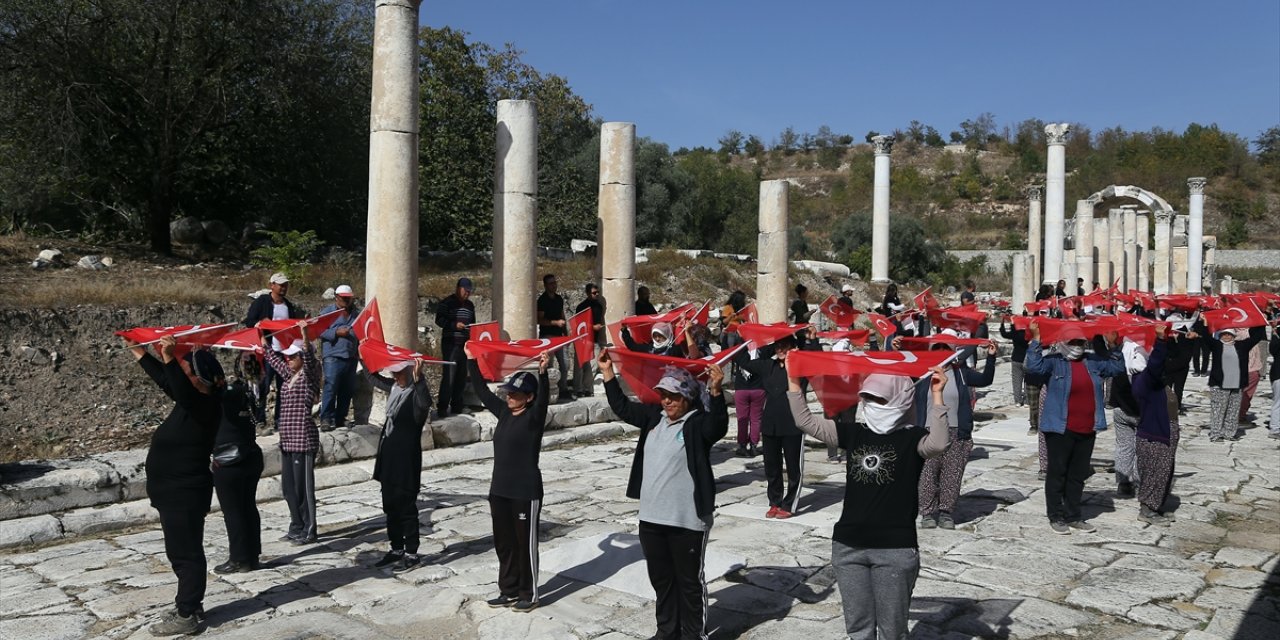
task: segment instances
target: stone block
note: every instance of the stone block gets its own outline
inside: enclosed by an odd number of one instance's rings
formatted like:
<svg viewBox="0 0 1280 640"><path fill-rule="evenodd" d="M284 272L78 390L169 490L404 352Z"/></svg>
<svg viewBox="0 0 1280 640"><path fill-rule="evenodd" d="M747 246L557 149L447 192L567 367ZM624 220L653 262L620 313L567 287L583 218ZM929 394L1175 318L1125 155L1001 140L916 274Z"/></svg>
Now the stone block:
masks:
<svg viewBox="0 0 1280 640"><path fill-rule="evenodd" d="M65 536L77 536L119 530L144 524L158 522L158 513L145 499L136 501L113 504L101 507L94 507L79 509L60 515Z"/></svg>
<svg viewBox="0 0 1280 640"><path fill-rule="evenodd" d="M317 490L347 486L368 481L372 478L371 468L358 464L345 464L328 467L323 467L315 469L315 483Z"/></svg>
<svg viewBox="0 0 1280 640"><path fill-rule="evenodd" d="M579 401L565 404L548 407L547 428L555 429L580 426L588 423L590 418L590 409Z"/></svg>
<svg viewBox="0 0 1280 640"><path fill-rule="evenodd" d="M780 273L786 274L789 265L788 258L788 243L787 234L785 230L776 232L759 232L758 237L758 257L757 268L759 275Z"/></svg>
<svg viewBox="0 0 1280 640"><path fill-rule="evenodd" d="M1269 560L1275 554L1269 551L1236 547L1227 547L1219 550L1213 558L1214 563L1241 568L1256 568Z"/></svg>
<svg viewBox="0 0 1280 640"><path fill-rule="evenodd" d="M262 450L264 461L264 469L262 477L279 476L282 469L282 452L279 448L275 437L263 437L258 439L258 444Z"/></svg>
<svg viewBox="0 0 1280 640"><path fill-rule="evenodd" d="M351 459L364 459L376 456L378 444L382 428L369 425L358 425L349 428L349 437L345 445Z"/></svg>
<svg viewBox="0 0 1280 640"><path fill-rule="evenodd" d="M77 640L90 636L89 631L95 621L92 615L80 613L64 613L57 615L42 615L0 620L0 638L21 638L25 640Z"/></svg>
<svg viewBox="0 0 1280 640"><path fill-rule="evenodd" d="M468 416L451 416L438 421L430 425L435 446L442 447L452 447L480 441L480 432L478 423Z"/></svg>
<svg viewBox="0 0 1280 640"><path fill-rule="evenodd" d="M43 514L35 516L0 521L0 549L39 543L57 539L62 536L62 528L58 519L51 515Z"/></svg>
<svg viewBox="0 0 1280 640"><path fill-rule="evenodd" d="M0 485L0 520L57 512L69 509L119 500L118 474L108 465L93 459L35 461L0 465L0 477L4 477L4 483Z"/></svg>
<svg viewBox="0 0 1280 640"><path fill-rule="evenodd" d="M146 497L146 479L145 468L146 450L133 450L103 453L91 456L92 459L99 461L111 467L118 477L120 492L120 499L129 501L142 499Z"/></svg>
<svg viewBox="0 0 1280 640"><path fill-rule="evenodd" d="M613 414L606 398L599 396L595 396L587 398L579 399L577 402L587 407L589 414L589 423L593 424L598 423L609 422L618 420L617 416Z"/></svg>

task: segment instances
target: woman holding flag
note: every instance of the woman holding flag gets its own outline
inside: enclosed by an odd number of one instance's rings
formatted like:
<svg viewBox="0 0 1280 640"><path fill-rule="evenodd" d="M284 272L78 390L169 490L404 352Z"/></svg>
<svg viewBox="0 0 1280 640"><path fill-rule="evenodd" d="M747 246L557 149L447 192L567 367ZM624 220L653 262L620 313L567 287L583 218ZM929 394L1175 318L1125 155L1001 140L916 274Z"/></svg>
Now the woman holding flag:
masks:
<svg viewBox="0 0 1280 640"><path fill-rule="evenodd" d="M422 370L424 363L421 358L393 362L376 374L372 372L368 374L370 382L375 388L387 394L385 417L378 444L373 476L380 483L382 503L391 550L374 566L379 568L390 566L396 572L410 570L419 563L419 514L417 499L420 491L422 466L421 443L422 432L432 406L432 397Z"/></svg>
<svg viewBox="0 0 1280 640"><path fill-rule="evenodd" d="M304 322L300 327L302 337L280 352L273 351L270 337L263 336L263 346L267 365L282 379L277 426L282 457L281 486L291 519L288 531L281 541L290 541L296 546L317 542L316 505L314 475L315 458L319 448L319 430L310 411L319 397L321 372L307 333L307 326Z"/></svg>
<svg viewBox="0 0 1280 640"><path fill-rule="evenodd" d="M1210 442L1238 439L1241 392L1248 380L1249 352L1255 345L1266 337L1264 327L1260 326L1249 330L1247 337L1241 339L1238 335L1243 329L1230 327L1221 329L1207 338L1209 349L1212 355L1209 371L1210 416L1209 427Z"/></svg>

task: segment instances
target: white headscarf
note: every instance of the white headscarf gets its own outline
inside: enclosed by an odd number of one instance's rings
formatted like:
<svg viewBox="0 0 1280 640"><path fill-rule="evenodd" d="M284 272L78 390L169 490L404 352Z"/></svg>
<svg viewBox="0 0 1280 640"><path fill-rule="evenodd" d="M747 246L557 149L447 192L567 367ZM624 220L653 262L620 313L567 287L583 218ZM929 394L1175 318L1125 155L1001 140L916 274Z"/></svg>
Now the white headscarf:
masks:
<svg viewBox="0 0 1280 640"><path fill-rule="evenodd" d="M673 326L669 323L661 322L653 325L651 329L651 340L655 350L664 349L670 345L673 332Z"/></svg>
<svg viewBox="0 0 1280 640"><path fill-rule="evenodd" d="M1132 377L1142 372L1147 366L1148 354L1142 346L1138 343L1126 338L1123 343L1122 347L1122 351L1127 373Z"/></svg>
<svg viewBox="0 0 1280 640"><path fill-rule="evenodd" d="M869 429L875 433L883 435L910 424L914 417L914 383L909 377L880 374L871 374L866 377L860 391L860 395L868 395L885 400L884 405L868 400L861 401L863 418Z"/></svg>
<svg viewBox="0 0 1280 640"><path fill-rule="evenodd" d="M1084 346L1078 345L1073 345L1066 341L1054 343L1053 347L1056 352L1068 360L1076 361L1082 358L1085 350Z"/></svg>

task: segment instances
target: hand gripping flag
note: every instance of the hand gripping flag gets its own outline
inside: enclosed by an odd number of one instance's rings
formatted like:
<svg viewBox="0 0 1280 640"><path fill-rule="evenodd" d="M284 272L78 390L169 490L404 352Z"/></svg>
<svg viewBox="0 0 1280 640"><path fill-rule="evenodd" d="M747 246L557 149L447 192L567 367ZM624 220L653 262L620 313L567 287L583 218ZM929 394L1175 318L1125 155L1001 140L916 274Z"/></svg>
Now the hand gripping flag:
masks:
<svg viewBox="0 0 1280 640"><path fill-rule="evenodd" d="M426 363L431 364L451 365L455 363L432 359L423 354L378 340L370 338L359 342L359 355L367 371L376 373L396 363L421 359Z"/></svg>
<svg viewBox="0 0 1280 640"><path fill-rule="evenodd" d="M773 343L782 338L795 335L799 332L805 330L810 326L806 324L793 325L783 322L765 325L761 324L750 324L744 323L739 326L739 333L745 341L754 344L753 348L760 348Z"/></svg>
<svg viewBox="0 0 1280 640"><path fill-rule="evenodd" d="M339 309L313 318L270 320L262 320L255 327L279 341L283 346L302 339L302 326L307 328L308 335L312 340L316 339L336 321L345 310Z"/></svg>
<svg viewBox="0 0 1280 640"><path fill-rule="evenodd" d="M1196 311L1200 308L1200 302L1198 298L1193 297L1182 294L1163 294L1155 297L1159 309L1164 310L1172 310L1187 313L1192 313Z"/></svg>
<svg viewBox="0 0 1280 640"><path fill-rule="evenodd" d="M852 345L859 347L865 346L869 340L870 334L870 330L838 330L834 331L818 332L818 337L834 340L841 340L848 339Z"/></svg>
<svg viewBox="0 0 1280 640"><path fill-rule="evenodd" d="M1032 316L1048 312L1053 306L1052 300L1045 300L1029 302L1024 303L1024 310Z"/></svg>
<svg viewBox="0 0 1280 640"><path fill-rule="evenodd" d="M877 313L867 313L867 318L870 320L877 331L883 337L887 337L896 332L897 328L889 319L882 315Z"/></svg>
<svg viewBox="0 0 1280 640"><path fill-rule="evenodd" d="M588 308L573 315L569 320L569 334L574 337L574 350L578 367L581 368L594 359L594 332L592 326L592 310Z"/></svg>
<svg viewBox="0 0 1280 640"><path fill-rule="evenodd" d="M808 378L826 414L832 416L853 407L858 401L858 394L866 375L877 374L898 375L919 378L927 374L932 367L944 364L957 355L953 352L940 350L934 351L863 351L841 352L809 351L794 350L788 353L787 367L789 376Z"/></svg>
<svg viewBox="0 0 1280 640"><path fill-rule="evenodd" d="M535 339L506 341L475 340L467 343L469 351L474 358L483 377L491 382L500 380L525 367L540 357L542 353L558 350L572 344L577 338L572 336Z"/></svg>
<svg viewBox="0 0 1280 640"><path fill-rule="evenodd" d="M385 341L377 300L375 298L370 300L368 304L357 316L352 325L352 331L359 342L368 339L380 341Z"/></svg>
<svg viewBox="0 0 1280 640"><path fill-rule="evenodd" d="M1124 312L1117 312L1115 319L1121 322L1122 326L1116 332L1122 338L1126 338L1141 345L1145 349L1149 351L1153 348L1156 340L1156 328L1161 324L1165 325L1167 333L1172 333L1172 323L1164 322Z"/></svg>
<svg viewBox="0 0 1280 640"><path fill-rule="evenodd" d="M757 307L754 301L744 306L737 314L739 322L741 323L759 324ZM738 331L736 326L731 329L731 333Z"/></svg>
<svg viewBox="0 0 1280 640"><path fill-rule="evenodd" d="M1267 325L1267 320L1255 304L1251 300L1247 303L1228 307L1223 309L1206 311L1201 314L1209 330L1216 332L1227 328L1247 328L1258 327Z"/></svg>
<svg viewBox="0 0 1280 640"><path fill-rule="evenodd" d="M469 324L469 341L493 341L501 339L501 332L499 323L495 321L490 322Z"/></svg>
<svg viewBox="0 0 1280 640"><path fill-rule="evenodd" d="M686 313L674 324L673 329L674 336L678 337L690 326L694 324L707 326L710 318L710 306L711 302L709 299L705 304L695 310L690 306L691 312Z"/></svg>
<svg viewBox="0 0 1280 640"><path fill-rule="evenodd" d="M848 329L855 323L860 313L851 306L843 303L834 295L831 295L819 305L819 311L824 315L833 321L837 328L842 329Z"/></svg>
<svg viewBox="0 0 1280 640"><path fill-rule="evenodd" d="M138 346L146 346L157 342L166 337L174 337L178 345L188 347L205 346L213 344L228 334L232 332L237 323L226 323L217 325L187 325L163 327L141 327L115 332L116 335L138 343Z"/></svg>
<svg viewBox="0 0 1280 640"><path fill-rule="evenodd" d="M951 328L957 331L965 331L971 335L977 332L978 326L986 322L987 312L953 307L952 308L936 309L930 310L928 314L930 323L936 328Z"/></svg>
<svg viewBox="0 0 1280 640"><path fill-rule="evenodd" d="M991 340L982 338L964 338L943 334L937 334L927 337L901 337L900 350L909 351L926 351L937 345L946 345L954 348L976 346L986 346Z"/></svg>
<svg viewBox="0 0 1280 640"><path fill-rule="evenodd" d="M931 293L931 288L930 286L912 298L917 310L932 310L940 307L940 305Z"/></svg>
<svg viewBox="0 0 1280 640"><path fill-rule="evenodd" d="M667 370L671 368L685 369L696 377L702 377L711 364L722 366L741 350L746 344L740 344L735 347L704 358L692 359L657 355L610 347L608 351L618 373L625 381L640 402L651 404L660 403L661 395L652 388L659 382Z"/></svg>
<svg viewBox="0 0 1280 640"><path fill-rule="evenodd" d="M638 343L647 344L651 342L651 330L653 325L661 322L674 323L687 314L693 306L692 303L686 303L667 312L656 314L633 316L621 319L622 327L627 328L633 340ZM621 339L620 332L616 338Z"/></svg>

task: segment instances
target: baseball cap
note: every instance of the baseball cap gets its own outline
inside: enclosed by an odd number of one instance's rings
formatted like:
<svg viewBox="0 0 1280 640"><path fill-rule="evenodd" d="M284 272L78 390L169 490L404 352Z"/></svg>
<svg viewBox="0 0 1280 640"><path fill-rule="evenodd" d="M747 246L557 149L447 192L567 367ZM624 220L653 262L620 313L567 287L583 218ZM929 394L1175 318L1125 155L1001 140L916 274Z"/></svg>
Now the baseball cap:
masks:
<svg viewBox="0 0 1280 640"><path fill-rule="evenodd" d="M339 285L335 290L335 296L350 297L354 296L352 288L348 285Z"/></svg>
<svg viewBox="0 0 1280 640"><path fill-rule="evenodd" d="M282 350L281 353L286 356L292 356L303 351L302 340L295 340L287 347Z"/></svg>
<svg viewBox="0 0 1280 640"><path fill-rule="evenodd" d="M382 369L380 373L387 374L391 374L406 369L411 368L416 364L411 360L405 360L401 361L397 361Z"/></svg>
<svg viewBox="0 0 1280 640"><path fill-rule="evenodd" d="M270 277L269 282L271 284L289 284L289 278L282 272L276 272Z"/></svg>
<svg viewBox="0 0 1280 640"><path fill-rule="evenodd" d="M686 370L669 366L660 380L653 388L657 390L663 390L683 396L690 399L696 398L699 394L698 386L692 375Z"/></svg>
<svg viewBox="0 0 1280 640"><path fill-rule="evenodd" d="M473 284L471 280L466 277L461 277L457 282L457 287L465 290L469 292L473 291Z"/></svg>
<svg viewBox="0 0 1280 640"><path fill-rule="evenodd" d="M508 392L517 392L529 394L533 393L537 388L538 383L536 378L532 373L523 371L514 374L504 383L498 387L499 391Z"/></svg>
<svg viewBox="0 0 1280 640"><path fill-rule="evenodd" d="M851 284L846 284L842 286L841 291L843 293L850 292L850 293L855 291L854 286L853 288Z"/></svg>

